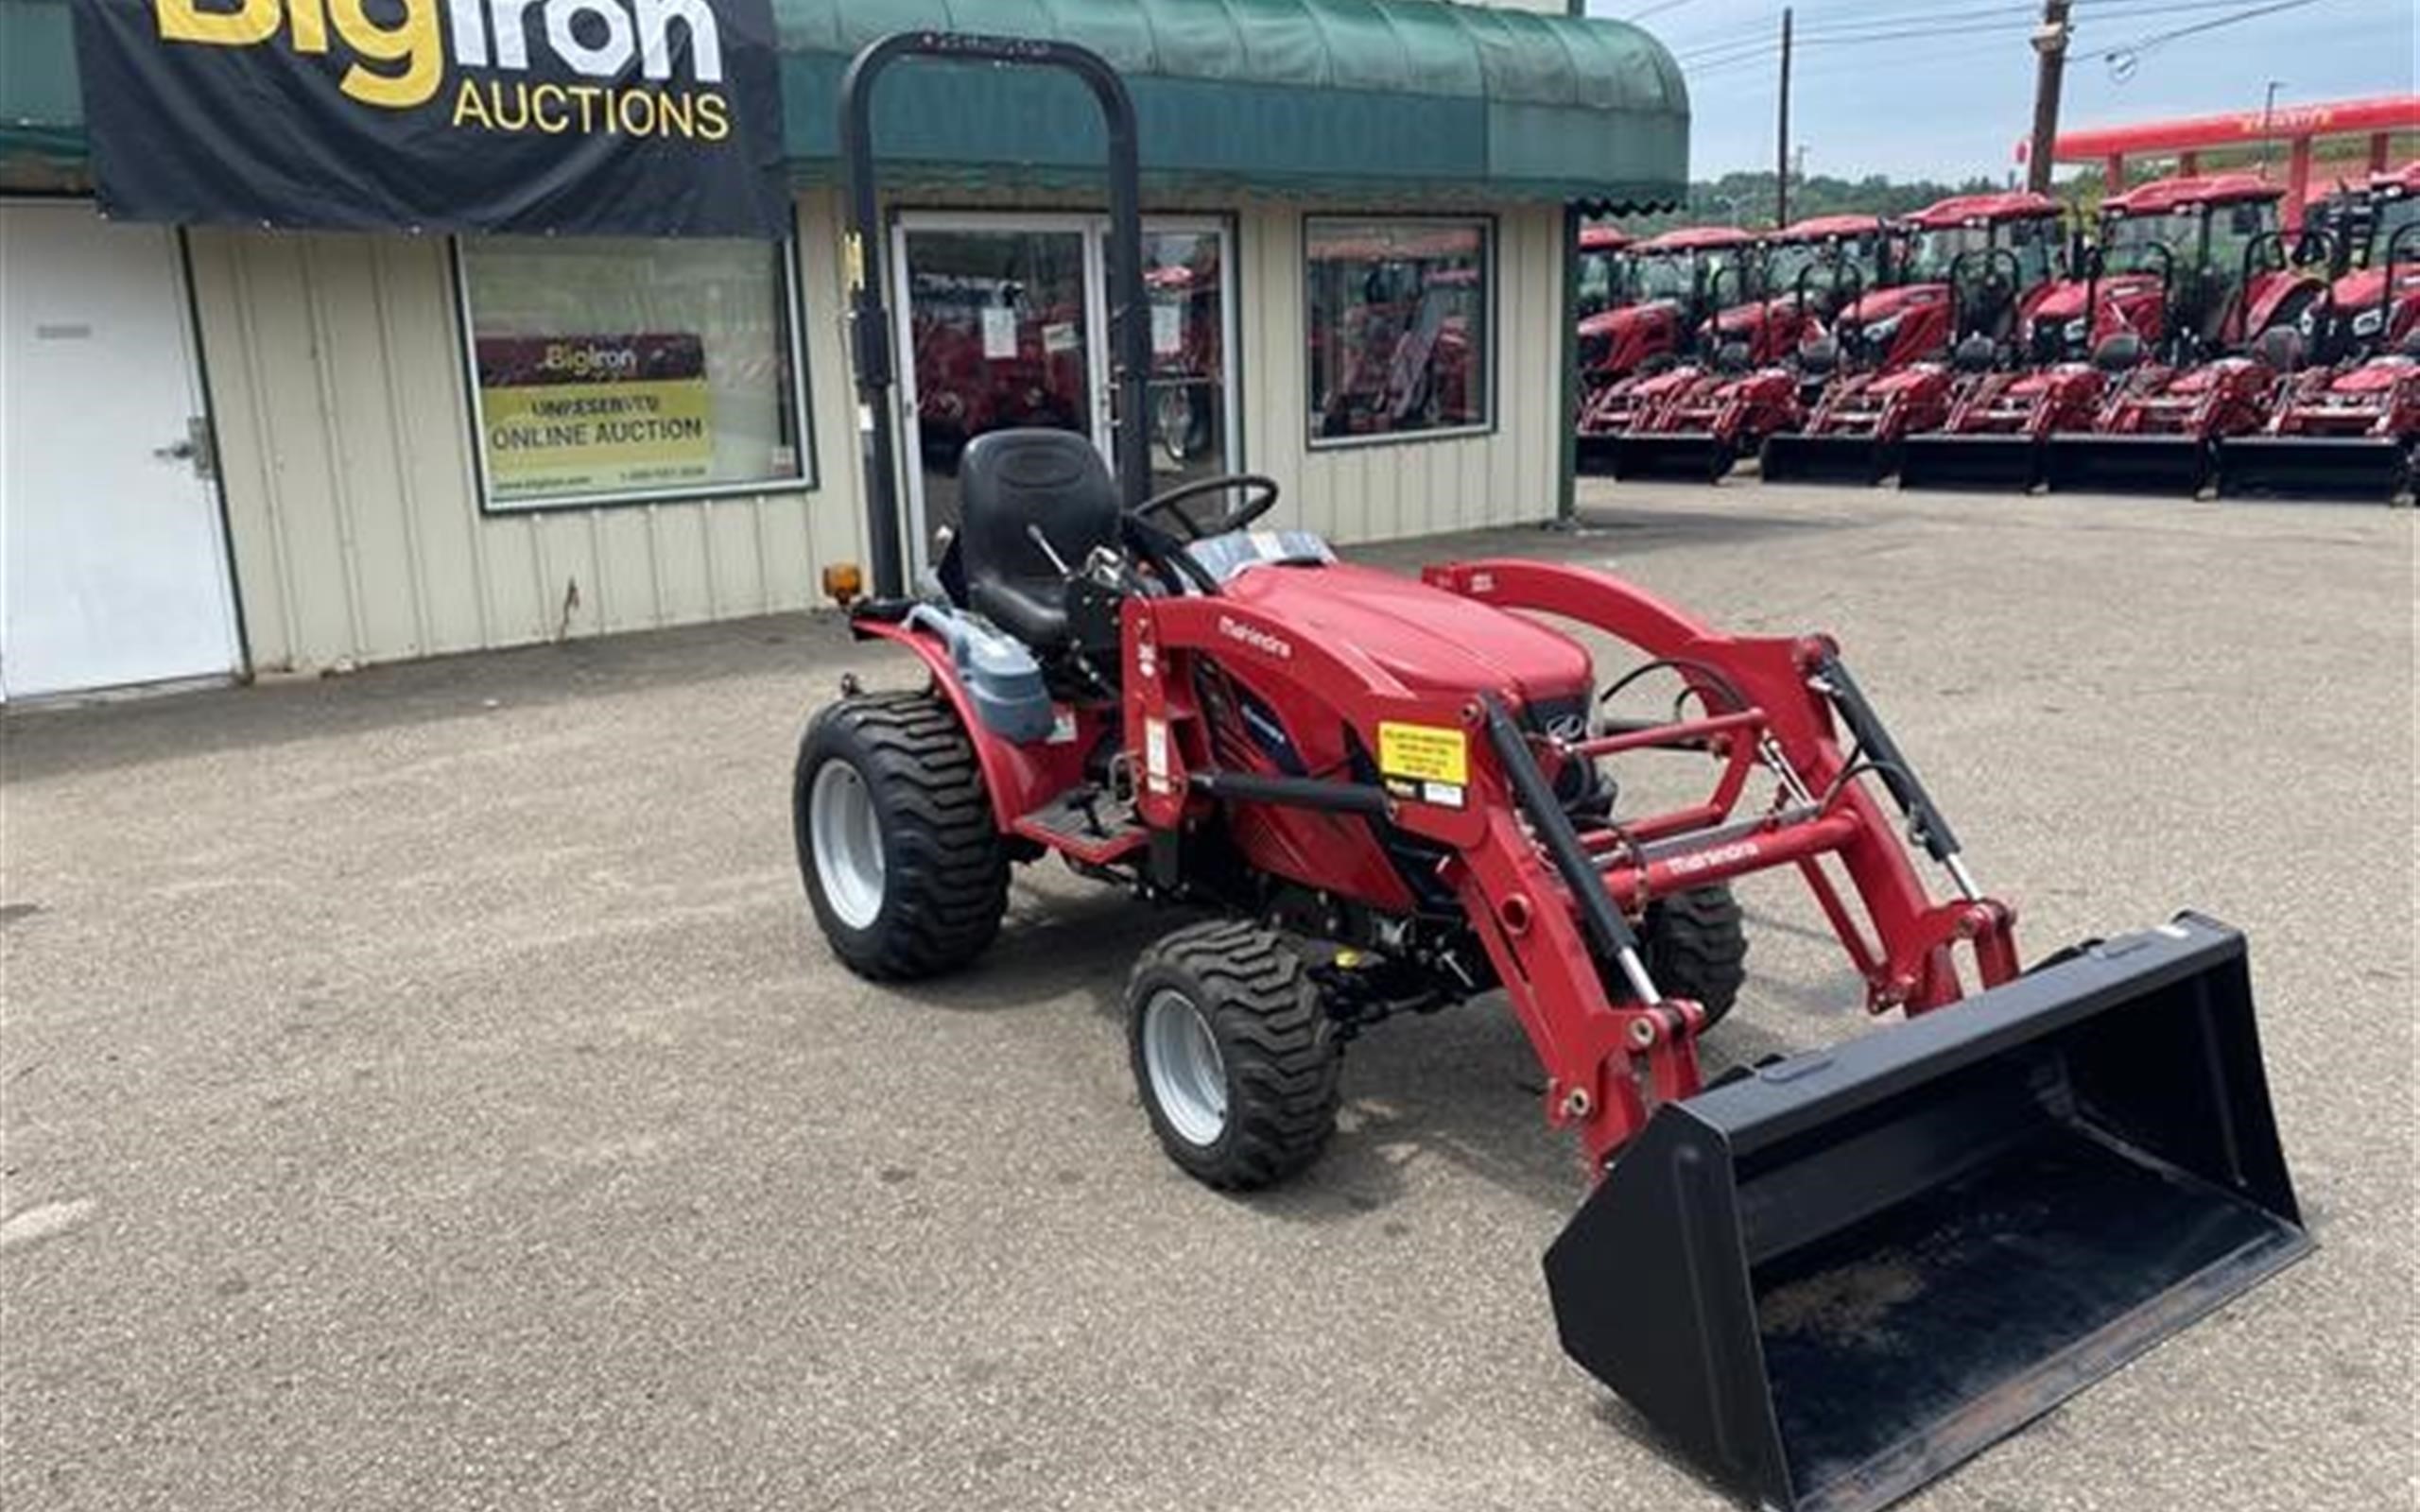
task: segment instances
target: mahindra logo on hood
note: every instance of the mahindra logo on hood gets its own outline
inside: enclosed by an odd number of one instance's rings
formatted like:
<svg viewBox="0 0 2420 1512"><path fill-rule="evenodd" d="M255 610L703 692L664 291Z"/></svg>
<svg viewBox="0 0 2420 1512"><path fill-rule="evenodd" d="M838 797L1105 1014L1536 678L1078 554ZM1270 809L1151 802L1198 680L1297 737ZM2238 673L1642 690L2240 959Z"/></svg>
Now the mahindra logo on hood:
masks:
<svg viewBox="0 0 2420 1512"><path fill-rule="evenodd" d="M1255 626L1235 620L1222 613L1217 620L1218 627L1221 635L1270 656L1282 660L1290 660L1294 650L1289 642Z"/></svg>

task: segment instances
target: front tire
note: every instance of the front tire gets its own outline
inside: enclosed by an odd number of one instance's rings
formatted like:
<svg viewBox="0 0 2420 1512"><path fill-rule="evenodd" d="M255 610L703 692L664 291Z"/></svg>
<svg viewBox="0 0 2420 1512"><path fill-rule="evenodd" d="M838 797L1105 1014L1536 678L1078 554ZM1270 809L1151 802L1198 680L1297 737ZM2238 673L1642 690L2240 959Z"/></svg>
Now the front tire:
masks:
<svg viewBox="0 0 2420 1512"><path fill-rule="evenodd" d="M931 693L867 695L845 698L818 712L803 737L794 773L793 821L798 858L810 903L834 952L854 973L874 980L900 981L938 975L974 959L995 936L1006 908L1009 860L994 818L972 741L950 708Z"/></svg>
<svg viewBox="0 0 2420 1512"><path fill-rule="evenodd" d="M1728 885L1720 884L1659 897L1649 904L1641 922L1640 935L1644 962L1659 991L1696 1002L1703 1008L1709 1030L1732 1010L1745 979L1744 962L1748 948L1743 914Z"/></svg>
<svg viewBox="0 0 2420 1512"><path fill-rule="evenodd" d="M1141 956L1128 988L1129 1053L1144 1108L1166 1154L1187 1174L1214 1188L1241 1191L1267 1187L1299 1172L1316 1159L1335 1128L1341 1048L1300 958L1277 933L1249 922L1213 921L1176 931L1154 944Z"/></svg>

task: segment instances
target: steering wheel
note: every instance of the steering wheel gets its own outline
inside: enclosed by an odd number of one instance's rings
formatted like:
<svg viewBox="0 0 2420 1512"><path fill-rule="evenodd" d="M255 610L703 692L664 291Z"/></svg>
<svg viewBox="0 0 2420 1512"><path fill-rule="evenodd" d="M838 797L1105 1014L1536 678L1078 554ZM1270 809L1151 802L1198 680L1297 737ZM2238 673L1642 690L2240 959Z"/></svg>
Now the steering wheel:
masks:
<svg viewBox="0 0 2420 1512"><path fill-rule="evenodd" d="M1197 541L1243 528L1273 507L1281 494L1278 484L1262 474L1221 474L1186 483L1155 495L1133 507L1130 512L1135 519L1146 520L1169 512L1187 541ZM1222 493L1239 493L1243 497L1230 505L1206 527L1176 507L1201 497Z"/></svg>

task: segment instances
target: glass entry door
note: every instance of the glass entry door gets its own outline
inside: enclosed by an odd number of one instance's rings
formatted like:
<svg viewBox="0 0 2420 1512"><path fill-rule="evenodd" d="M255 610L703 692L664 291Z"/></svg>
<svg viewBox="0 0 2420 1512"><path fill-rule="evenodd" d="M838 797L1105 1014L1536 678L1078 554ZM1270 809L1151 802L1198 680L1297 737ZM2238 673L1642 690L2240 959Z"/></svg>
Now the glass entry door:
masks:
<svg viewBox="0 0 2420 1512"><path fill-rule="evenodd" d="M908 220L898 231L897 287L905 289L897 348L906 355L904 387L911 499L911 564L923 567L935 531L958 524L958 463L967 444L989 430L1036 425L1096 436L1091 249L1084 228Z"/></svg>
<svg viewBox="0 0 2420 1512"><path fill-rule="evenodd" d="M1114 468L1115 417L1107 329L1106 228L1100 216L913 212L903 214L893 234L893 286L906 294L897 301L909 517L908 530L910 569L921 570L933 557L935 533L959 522L959 463L968 442L991 430L1027 425L1063 429L1088 436ZM1148 397L1154 489L1232 470L1236 452L1231 384L1234 313L1227 232L1219 221L1152 220L1144 237L1146 302L1152 354Z"/></svg>

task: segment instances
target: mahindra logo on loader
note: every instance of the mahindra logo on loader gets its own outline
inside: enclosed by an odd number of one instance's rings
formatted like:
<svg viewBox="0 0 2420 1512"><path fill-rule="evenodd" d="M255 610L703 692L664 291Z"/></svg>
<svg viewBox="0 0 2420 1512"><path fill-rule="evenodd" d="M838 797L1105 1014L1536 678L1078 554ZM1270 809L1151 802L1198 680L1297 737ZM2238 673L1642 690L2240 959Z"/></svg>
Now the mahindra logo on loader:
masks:
<svg viewBox="0 0 2420 1512"><path fill-rule="evenodd" d="M1676 875L1689 875L1708 869L1732 864L1752 862L1761 854L1761 847L1754 840L1744 840L1694 852L1686 852L1671 857L1667 864L1669 871Z"/></svg>
<svg viewBox="0 0 2420 1512"><path fill-rule="evenodd" d="M1257 627L1232 619L1224 614L1219 614L1217 624L1221 635L1279 660L1291 660L1293 648L1289 642Z"/></svg>

